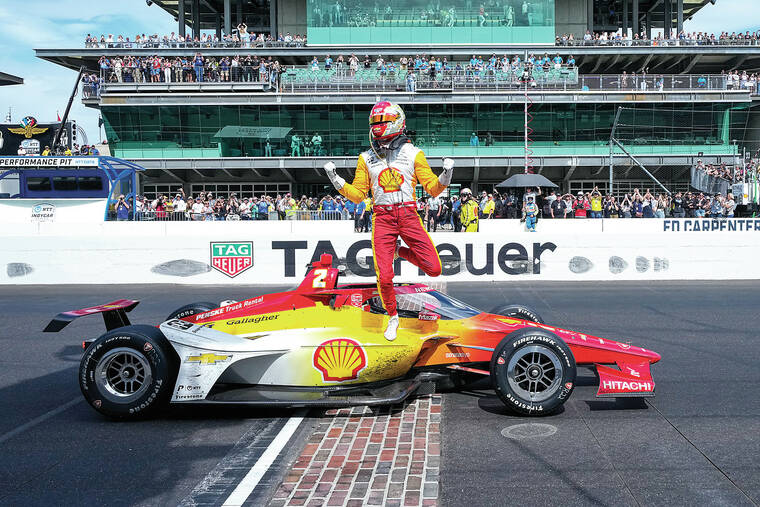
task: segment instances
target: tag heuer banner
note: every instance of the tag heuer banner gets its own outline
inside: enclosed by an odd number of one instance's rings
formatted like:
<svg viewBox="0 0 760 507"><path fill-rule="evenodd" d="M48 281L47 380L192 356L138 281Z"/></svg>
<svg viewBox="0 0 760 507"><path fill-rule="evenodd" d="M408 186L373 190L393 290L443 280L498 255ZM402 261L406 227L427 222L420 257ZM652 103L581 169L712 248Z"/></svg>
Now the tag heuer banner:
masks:
<svg viewBox="0 0 760 507"><path fill-rule="evenodd" d="M6 124L0 125L0 155L18 155L19 148L23 147L27 155L40 155L46 145L51 147L57 130L61 125L57 123L41 124L33 117L25 116L19 124ZM68 122L61 138L61 144L69 146L69 139L71 139L70 126Z"/></svg>

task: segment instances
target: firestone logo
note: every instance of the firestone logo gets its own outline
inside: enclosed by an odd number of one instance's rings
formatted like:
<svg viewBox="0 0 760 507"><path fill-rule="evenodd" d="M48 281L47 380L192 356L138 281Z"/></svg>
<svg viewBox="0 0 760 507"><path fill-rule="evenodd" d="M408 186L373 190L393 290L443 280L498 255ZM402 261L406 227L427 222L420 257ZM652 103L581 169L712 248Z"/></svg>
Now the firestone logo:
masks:
<svg viewBox="0 0 760 507"><path fill-rule="evenodd" d="M232 278L238 275L253 266L253 246L252 242L210 242L210 262L212 267L218 271Z"/></svg>

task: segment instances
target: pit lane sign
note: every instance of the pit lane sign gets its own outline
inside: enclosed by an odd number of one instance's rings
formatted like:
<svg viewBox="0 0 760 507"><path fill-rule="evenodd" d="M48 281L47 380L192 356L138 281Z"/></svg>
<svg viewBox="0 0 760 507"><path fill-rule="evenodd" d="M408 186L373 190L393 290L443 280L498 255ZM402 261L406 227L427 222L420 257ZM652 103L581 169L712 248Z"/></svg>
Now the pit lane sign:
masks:
<svg viewBox="0 0 760 507"><path fill-rule="evenodd" d="M216 270L232 278L233 278L253 266L252 242L210 242L210 256L211 266Z"/></svg>

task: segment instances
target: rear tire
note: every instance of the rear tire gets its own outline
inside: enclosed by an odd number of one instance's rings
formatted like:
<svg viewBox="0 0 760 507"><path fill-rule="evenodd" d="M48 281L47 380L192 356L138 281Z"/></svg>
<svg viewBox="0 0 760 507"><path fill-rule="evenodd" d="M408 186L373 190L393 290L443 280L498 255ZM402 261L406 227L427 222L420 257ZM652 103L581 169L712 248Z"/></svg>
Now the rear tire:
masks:
<svg viewBox="0 0 760 507"><path fill-rule="evenodd" d="M101 336L88 347L80 363L79 374L80 389L88 403L100 413L113 418L128 419L144 418L167 406L176 381L179 361L175 351L159 329L146 325L132 325L116 329Z"/></svg>
<svg viewBox="0 0 760 507"><path fill-rule="evenodd" d="M196 314L206 312L218 308L219 305L211 302L196 302L180 307L173 312L164 320L166 321L174 319L182 319Z"/></svg>
<svg viewBox="0 0 760 507"><path fill-rule="evenodd" d="M494 308L490 313L492 314L505 316L533 322L541 324L545 323L540 315L533 309L527 306L518 304L511 304L509 305L501 305Z"/></svg>
<svg viewBox="0 0 760 507"><path fill-rule="evenodd" d="M554 333L538 328L525 328L508 335L502 340L495 350L491 360L490 370L493 387L501 400L507 407L521 414L535 416L549 414L559 409L569 397L575 385L576 369L575 359L568 345Z"/></svg>

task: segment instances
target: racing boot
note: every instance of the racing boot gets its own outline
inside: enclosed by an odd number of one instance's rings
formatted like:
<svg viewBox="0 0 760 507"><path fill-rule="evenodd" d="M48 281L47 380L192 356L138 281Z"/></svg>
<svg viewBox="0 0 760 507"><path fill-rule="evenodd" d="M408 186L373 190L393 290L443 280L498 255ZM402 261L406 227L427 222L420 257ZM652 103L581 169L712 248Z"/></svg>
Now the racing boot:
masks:
<svg viewBox="0 0 760 507"><path fill-rule="evenodd" d="M391 341L395 340L397 336L397 331L399 324L399 319L398 315L394 315L389 318L387 327L384 333L385 340Z"/></svg>

